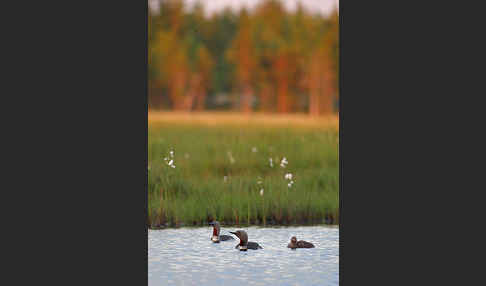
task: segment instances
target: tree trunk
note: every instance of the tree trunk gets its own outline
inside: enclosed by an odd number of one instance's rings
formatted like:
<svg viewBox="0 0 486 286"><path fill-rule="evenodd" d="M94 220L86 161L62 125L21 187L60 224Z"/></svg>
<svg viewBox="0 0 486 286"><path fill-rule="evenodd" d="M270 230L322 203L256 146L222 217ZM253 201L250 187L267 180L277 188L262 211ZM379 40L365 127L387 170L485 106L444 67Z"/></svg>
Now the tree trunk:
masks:
<svg viewBox="0 0 486 286"><path fill-rule="evenodd" d="M243 91L242 91L240 103L241 103L241 111L243 111L245 113L251 113L252 111L251 101L253 93L253 90L249 84L247 84L243 87Z"/></svg>
<svg viewBox="0 0 486 286"><path fill-rule="evenodd" d="M288 89L288 84L286 80L279 80L277 89L278 99L277 109L279 113L288 113L290 110L289 98Z"/></svg>
<svg viewBox="0 0 486 286"><path fill-rule="evenodd" d="M277 82L277 111L281 113L286 113L290 111L290 101L288 89L289 87L289 65L287 56L282 55L277 58L274 66Z"/></svg>
<svg viewBox="0 0 486 286"><path fill-rule="evenodd" d="M260 109L265 112L270 112L274 109L274 105L272 103L273 93L272 86L271 88L270 84L264 84L260 93L260 98L261 102Z"/></svg>
<svg viewBox="0 0 486 286"><path fill-rule="evenodd" d="M321 110L323 114L331 114L333 110L332 109L332 102L334 90L334 88L332 72L329 61L325 60L323 65L322 82L321 86L322 94L321 106Z"/></svg>
<svg viewBox="0 0 486 286"><path fill-rule="evenodd" d="M308 78L309 79L307 83L309 90L309 112L311 116L318 116L320 113L320 108L321 106L320 101L320 97L322 96L321 89L321 72L320 65L318 61L312 61L310 65L309 73Z"/></svg>
<svg viewBox="0 0 486 286"><path fill-rule="evenodd" d="M320 112L319 111L319 105L320 107L319 100L319 90L313 89L310 90L309 107L309 112L311 116L318 116Z"/></svg>
<svg viewBox="0 0 486 286"><path fill-rule="evenodd" d="M206 92L205 90L200 90L196 98L196 110L201 111L205 110L205 106Z"/></svg>
<svg viewBox="0 0 486 286"><path fill-rule="evenodd" d="M170 97L173 104L173 108L176 110L182 110L185 108L184 99L184 93L186 82L186 77L184 72L178 71L180 72L174 72L174 76L172 78L170 84L169 82Z"/></svg>

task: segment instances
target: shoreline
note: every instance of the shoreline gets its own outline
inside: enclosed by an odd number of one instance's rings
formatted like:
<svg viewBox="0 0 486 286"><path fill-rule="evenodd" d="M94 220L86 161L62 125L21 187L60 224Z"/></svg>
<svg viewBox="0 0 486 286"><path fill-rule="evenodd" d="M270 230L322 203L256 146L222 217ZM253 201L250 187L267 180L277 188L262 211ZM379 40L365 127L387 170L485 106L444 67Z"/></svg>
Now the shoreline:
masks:
<svg viewBox="0 0 486 286"><path fill-rule="evenodd" d="M252 226L263 227L281 227L304 226L339 226L339 220L329 217L325 219L318 219L307 222L302 221L298 222L291 222L287 223L277 222L273 220L269 220L264 224L259 221L255 223L241 223L224 221L220 221L220 226L231 227L239 226L246 227ZM147 228L152 230L163 229L191 228L204 227L209 226L209 220L202 222L195 222L191 224L187 224L182 222L176 224L174 223L168 223L157 225L153 225L147 224Z"/></svg>
<svg viewBox="0 0 486 286"><path fill-rule="evenodd" d="M259 225L251 224L252 225L244 224L221 224L221 227L239 227L246 228L250 227L265 228L277 228L300 227L309 227L318 226L334 228L338 228L341 226L338 224L314 223L316 224L277 224L273 225L267 224L268 225L258 224ZM209 225L182 225L178 226L173 226L149 227L146 229L153 230L177 229L186 228L191 228L212 227Z"/></svg>

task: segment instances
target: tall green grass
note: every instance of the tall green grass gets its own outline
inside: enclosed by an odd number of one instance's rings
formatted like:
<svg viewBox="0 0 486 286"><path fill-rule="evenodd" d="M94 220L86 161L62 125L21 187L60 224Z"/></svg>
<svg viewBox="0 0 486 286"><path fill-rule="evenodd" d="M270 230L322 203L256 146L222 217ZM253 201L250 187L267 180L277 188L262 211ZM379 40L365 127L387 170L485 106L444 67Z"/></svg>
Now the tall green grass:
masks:
<svg viewBox="0 0 486 286"><path fill-rule="evenodd" d="M256 125L226 126L209 126L166 123L149 124L148 150L149 154L148 179L148 223L150 227L206 224L210 220L215 219L226 224L280 224L339 223L339 180L338 131L332 128L280 127L268 128ZM287 172L292 173L294 184L289 188L284 177ZM175 169L170 167L164 157L174 160ZM284 156L289 164L284 168L279 165ZM174 150L174 158L170 157L169 150ZM273 169L270 165L269 158L273 158ZM229 151L235 162L231 163ZM264 195L259 195L262 188Z"/></svg>

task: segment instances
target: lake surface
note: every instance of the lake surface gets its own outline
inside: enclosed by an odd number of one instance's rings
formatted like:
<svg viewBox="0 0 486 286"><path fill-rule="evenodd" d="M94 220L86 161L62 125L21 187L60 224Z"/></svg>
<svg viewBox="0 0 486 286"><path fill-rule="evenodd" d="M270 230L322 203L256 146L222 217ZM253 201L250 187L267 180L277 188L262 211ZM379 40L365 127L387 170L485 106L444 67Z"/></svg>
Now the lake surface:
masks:
<svg viewBox="0 0 486 286"><path fill-rule="evenodd" d="M239 243L238 239L216 243L211 243L212 227L153 230L148 230L148 285L275 285L339 285L339 230L337 226L283 227L221 227L221 234L231 235L228 231L244 230L248 233L249 241L257 242L264 248L257 250L240 251L234 248ZM300 249L292 250L286 247L292 236L296 236L298 240L305 240L313 243L317 247L310 249Z"/></svg>

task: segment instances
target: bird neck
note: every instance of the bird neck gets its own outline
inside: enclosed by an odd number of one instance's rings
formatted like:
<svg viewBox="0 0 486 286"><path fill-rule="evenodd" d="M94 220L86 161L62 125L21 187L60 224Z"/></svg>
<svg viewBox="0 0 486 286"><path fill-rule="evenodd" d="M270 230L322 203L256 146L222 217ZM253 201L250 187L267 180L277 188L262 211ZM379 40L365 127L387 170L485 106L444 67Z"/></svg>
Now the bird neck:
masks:
<svg viewBox="0 0 486 286"><path fill-rule="evenodd" d="M219 236L219 234L216 228L213 228L213 236Z"/></svg>

